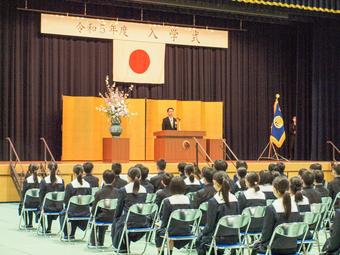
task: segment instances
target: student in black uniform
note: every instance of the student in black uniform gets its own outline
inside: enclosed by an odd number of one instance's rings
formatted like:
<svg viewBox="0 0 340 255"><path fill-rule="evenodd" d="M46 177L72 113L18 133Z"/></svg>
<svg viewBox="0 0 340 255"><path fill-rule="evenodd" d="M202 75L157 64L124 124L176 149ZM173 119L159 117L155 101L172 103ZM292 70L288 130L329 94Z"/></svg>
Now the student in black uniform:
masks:
<svg viewBox="0 0 340 255"><path fill-rule="evenodd" d="M185 162L180 162L177 166L179 174L180 174L180 178L181 176L184 180L186 177L184 171L186 164Z"/></svg>
<svg viewBox="0 0 340 255"><path fill-rule="evenodd" d="M340 191L340 164L338 163L339 164L334 164L332 168L332 173L334 177L334 179L328 183L327 188L329 191L330 197L334 200L336 196ZM337 207L335 208L340 208L340 201L338 201L335 206Z"/></svg>
<svg viewBox="0 0 340 255"><path fill-rule="evenodd" d="M290 179L290 191L292 200L294 200L298 207L300 213L307 212L311 211L310 203L307 197L303 196L302 191L303 183L300 177L296 176Z"/></svg>
<svg viewBox="0 0 340 255"><path fill-rule="evenodd" d="M155 202L157 205L159 209L163 200L171 195L170 191L169 186L170 183L172 178L173 178L173 174L167 173L165 173L162 178L162 181L161 181L164 188L159 190L156 193L156 197Z"/></svg>
<svg viewBox="0 0 340 255"><path fill-rule="evenodd" d="M277 165L277 171L282 175L286 176L285 173L285 164L282 162L278 162Z"/></svg>
<svg viewBox="0 0 340 255"><path fill-rule="evenodd" d="M300 170L299 168L298 175L302 178L303 173L307 171L309 171L305 168L301 168Z"/></svg>
<svg viewBox="0 0 340 255"><path fill-rule="evenodd" d="M193 207L197 209L198 209L201 204L207 201L212 197L214 196L216 192L213 186L213 179L214 171L212 168L208 167L204 167L202 171L203 182L204 186L203 188L197 191L194 197Z"/></svg>
<svg viewBox="0 0 340 255"><path fill-rule="evenodd" d="M339 209L335 211L335 213L334 222L331 228L331 234L330 238L328 238L324 245L323 250L324 251L326 255L339 255L340 253L340 211Z"/></svg>
<svg viewBox="0 0 340 255"><path fill-rule="evenodd" d="M146 189L147 193L154 193L154 187L151 183L147 178L149 173L149 169L143 165L142 164L138 164L134 167L138 167L140 169L141 173L141 182L140 182L142 186Z"/></svg>
<svg viewBox="0 0 340 255"><path fill-rule="evenodd" d="M40 192L39 194L41 207L42 205L45 197L47 193L52 192L62 192L66 189L65 188L64 180L60 177L57 174L58 167L57 163L51 161L48 165L49 175L47 176L41 181L40 186ZM50 200L46 200L44 210L46 212L60 212L62 211L64 207L62 202L54 202ZM44 233L51 233L51 229L53 220L55 220L59 217L56 215L48 215L47 218L47 228Z"/></svg>
<svg viewBox="0 0 340 255"><path fill-rule="evenodd" d="M226 161L222 160L215 160L213 166L216 171L222 171L227 173L228 165ZM235 194L235 189L234 184L230 178L229 179L229 175L227 178L230 186L231 188L231 193Z"/></svg>
<svg viewBox="0 0 340 255"><path fill-rule="evenodd" d="M113 184L115 176L114 172L111 170L105 170L103 174L103 180L104 184L103 188L96 193L91 212L93 216L94 215L96 208L97 205L100 200L107 199L118 199L119 190L113 187ZM96 220L96 221L103 222L112 222L114 214L114 211L103 209L98 209L96 215L95 214ZM104 243L105 233L108 227L104 226L97 226L97 238L98 246L103 246ZM94 246L95 242L94 229L91 234L91 245Z"/></svg>
<svg viewBox="0 0 340 255"><path fill-rule="evenodd" d="M226 173L221 171L219 171L214 174L213 179L214 187L217 193L208 201L207 222L203 230L199 236L196 241L196 247L198 255L204 255L208 250L207 244L210 244L218 222L223 216L230 215L235 215L239 214L239 207L237 199L230 191L229 179ZM224 243L229 244L234 243L238 241L238 235L237 231L221 228L221 232L217 235L217 243ZM218 254L223 254L223 251L219 251Z"/></svg>
<svg viewBox="0 0 340 255"><path fill-rule="evenodd" d="M22 197L22 201L19 206L19 213L21 213L22 204L24 200L26 192L30 189L37 188L39 188L40 183L41 179L38 175L38 171L39 167L38 166L34 164L30 164L27 171L25 179L23 183ZM39 208L39 204L40 204L39 198L29 197L26 198L25 207L28 208ZM26 220L25 225L26 223L26 228L32 228L33 226L33 212L31 211L26 213Z"/></svg>
<svg viewBox="0 0 340 255"><path fill-rule="evenodd" d="M93 167L94 167L92 163L91 162L87 162L83 164L84 171L86 175L84 176L84 180L90 184L91 188L95 187L99 187L99 179L95 176L92 175Z"/></svg>
<svg viewBox="0 0 340 255"><path fill-rule="evenodd" d="M155 192L160 189L164 188L161 182L162 178L162 177L165 173L166 165L166 161L163 159L159 159L156 164L158 172L158 174L150 179L151 184L154 186L154 190Z"/></svg>
<svg viewBox="0 0 340 255"><path fill-rule="evenodd" d="M272 184L273 180L273 174L268 170L261 170L259 174L259 186L261 191L265 194L267 200L268 199L276 199L276 198L273 192L273 188Z"/></svg>
<svg viewBox="0 0 340 255"><path fill-rule="evenodd" d="M234 185L235 193L240 191L244 191L247 190L246 181L245 179L247 174L247 169L243 167L239 167L237 170L237 180Z"/></svg>
<svg viewBox="0 0 340 255"><path fill-rule="evenodd" d="M197 191L201 188L201 184L200 181L195 178L194 171L195 170L193 165L191 164L187 164L185 167L185 174L187 178L185 179L184 180L184 181L186 185L186 193L192 192L196 192Z"/></svg>
<svg viewBox="0 0 340 255"><path fill-rule="evenodd" d="M119 189L127 185L127 181L120 178L121 170L122 172L122 167L120 163L113 163L111 167L111 168L115 175L115 179L113 183L113 187Z"/></svg>
<svg viewBox="0 0 340 255"><path fill-rule="evenodd" d="M236 170L237 170L242 167L245 168L247 169L245 170L248 170L248 166L246 161L238 160L238 162L237 160L235 164ZM236 183L238 179L237 174L237 173L233 176L233 180L235 184Z"/></svg>
<svg viewBox="0 0 340 255"><path fill-rule="evenodd" d="M313 172L309 170L304 172L303 173L301 177L303 182L303 189L302 194L307 197L311 205L312 204L317 203L321 203L321 196L319 192L313 187L315 178Z"/></svg>
<svg viewBox="0 0 340 255"><path fill-rule="evenodd" d="M111 234L113 246L118 250L119 243L123 230L129 208L133 205L139 203L145 203L147 195L146 189L140 184L141 177L141 173L140 169L136 167L131 167L128 172L128 184L121 189L120 188L118 202L113 221ZM149 221L144 217L133 214L129 216L129 221L128 228L137 227L149 227ZM144 233L130 233L129 236L129 240L135 242L144 236ZM120 252L125 253L127 248L126 247L125 239L124 237Z"/></svg>
<svg viewBox="0 0 340 255"><path fill-rule="evenodd" d="M178 177L173 177L169 185L171 196L164 200L162 212L161 217L161 227L156 232L155 239L156 247L160 250L163 240L162 236L164 236L166 228L168 224L169 219L172 212L178 209L188 209L193 208L188 197L184 195L186 188L184 181L181 177L177 176ZM169 235L190 235L190 224L182 222L178 223L176 220L172 220L169 229ZM170 245L170 254L172 254L173 247L179 249L185 246L189 241L178 241L172 242L171 240Z"/></svg>
<svg viewBox="0 0 340 255"><path fill-rule="evenodd" d="M321 170L322 172L322 165L319 163L314 163L310 165L309 169L314 171L315 170Z"/></svg>
<svg viewBox="0 0 340 255"><path fill-rule="evenodd" d="M314 172L315 178L315 182L314 186L316 190L320 193L321 197L329 197L329 192L327 188L325 188L324 183L325 183L324 174L322 170L315 170Z"/></svg>
<svg viewBox="0 0 340 255"><path fill-rule="evenodd" d="M273 172L274 171L278 171L278 169L277 164L274 163L270 163L268 166L268 171Z"/></svg>
<svg viewBox="0 0 340 255"><path fill-rule="evenodd" d="M71 183L67 184L65 192L65 197L64 199L65 209L68 205L69 201L73 196L84 195L91 195L91 188L90 184L83 179L83 165L78 164L73 167L73 171L75 179ZM90 210L89 206L82 206L70 204L68 215L70 217L85 217L90 215ZM84 231L87 225L87 221L81 220L77 221L71 221L71 230L69 236L71 240L75 238L75 234L77 227L78 227ZM66 241L68 235L66 225L64 231L64 238Z"/></svg>
<svg viewBox="0 0 340 255"><path fill-rule="evenodd" d="M283 223L302 222L302 217L299 212L295 201L291 199L289 192L289 183L288 179L284 176L280 176L275 178L273 182L274 193L278 199L273 202L273 204L267 207L266 210L263 227L261 240L255 244L253 249L252 254L257 254L257 252L265 253L270 240L275 228L279 225ZM276 235L276 239L274 239L271 250L273 254L278 254L282 255L295 253L297 250L297 240L294 238L288 238L281 236Z"/></svg>

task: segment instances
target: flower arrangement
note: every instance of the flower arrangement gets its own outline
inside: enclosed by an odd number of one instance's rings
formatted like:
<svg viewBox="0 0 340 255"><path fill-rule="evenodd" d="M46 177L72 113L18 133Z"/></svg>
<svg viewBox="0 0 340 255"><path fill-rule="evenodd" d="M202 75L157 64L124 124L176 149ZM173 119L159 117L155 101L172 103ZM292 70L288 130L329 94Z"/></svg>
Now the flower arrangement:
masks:
<svg viewBox="0 0 340 255"><path fill-rule="evenodd" d="M103 94L99 93L100 97L104 99L104 104L96 108L98 111L106 113L110 120L112 124L117 123L115 124L120 124L121 120L121 117L127 117L133 114L129 112L127 101L126 99L130 96L130 93L133 89L133 85L130 85L127 92L123 91L124 90L119 90L115 83L111 84L110 86L109 80L109 76L107 75L105 80L106 86L107 91Z"/></svg>

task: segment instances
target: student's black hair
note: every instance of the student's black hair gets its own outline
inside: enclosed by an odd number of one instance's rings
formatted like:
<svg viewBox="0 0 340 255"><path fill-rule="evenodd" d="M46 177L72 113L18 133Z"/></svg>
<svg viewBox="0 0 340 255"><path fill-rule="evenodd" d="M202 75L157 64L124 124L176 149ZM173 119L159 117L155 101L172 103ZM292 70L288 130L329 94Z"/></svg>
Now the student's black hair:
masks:
<svg viewBox="0 0 340 255"><path fill-rule="evenodd" d="M315 182L319 184L323 184L324 182L324 174L322 170L314 170L315 180Z"/></svg>
<svg viewBox="0 0 340 255"><path fill-rule="evenodd" d="M167 107L167 112L169 112L169 110L173 110L174 112L174 108L173 107L169 107L168 109Z"/></svg>
<svg viewBox="0 0 340 255"><path fill-rule="evenodd" d="M169 185L169 188L171 195L181 194L185 194L186 188L185 182L184 182L183 178L179 176L176 176L172 178Z"/></svg>
<svg viewBox="0 0 340 255"><path fill-rule="evenodd" d="M114 172L116 176L121 174L122 168L121 164L119 163L113 163L111 167L112 171Z"/></svg>
<svg viewBox="0 0 340 255"><path fill-rule="evenodd" d="M158 169L162 171L164 171L166 168L166 161L163 159L159 159L161 160L158 160L156 164Z"/></svg>
<svg viewBox="0 0 340 255"><path fill-rule="evenodd" d="M241 168L239 167L243 167L247 169L248 169L248 165L246 161L245 161L240 160L236 161L236 169Z"/></svg>
<svg viewBox="0 0 340 255"><path fill-rule="evenodd" d="M273 186L278 193L282 196L284 210L285 212L285 217L288 219L290 216L292 208L292 204L291 197L288 191L289 189L289 182L287 178L285 176L281 175L277 177L276 177L273 182Z"/></svg>
<svg viewBox="0 0 340 255"><path fill-rule="evenodd" d="M277 165L273 163L270 163L268 166L268 170L271 172L276 170L277 172Z"/></svg>
<svg viewBox="0 0 340 255"><path fill-rule="evenodd" d="M245 178L247 174L247 169L244 167L239 167L237 170L237 174L239 178L239 183L241 187L242 190L246 190L247 188L245 180Z"/></svg>
<svg viewBox="0 0 340 255"><path fill-rule="evenodd" d="M282 162L278 162L277 165L278 172L282 175L284 175L285 168L285 164Z"/></svg>
<svg viewBox="0 0 340 255"><path fill-rule="evenodd" d="M183 175L184 173L184 169L186 165L186 163L184 162L180 162L177 166L179 172Z"/></svg>
<svg viewBox="0 0 340 255"><path fill-rule="evenodd" d="M313 185L314 183L315 177L313 172L309 170L308 170L304 172L303 173L301 177L303 181L304 185L309 187Z"/></svg>
<svg viewBox="0 0 340 255"><path fill-rule="evenodd" d="M169 186L170 183L173 177L174 177L173 174L169 173L165 173L162 177L162 181L165 186Z"/></svg>
<svg viewBox="0 0 340 255"><path fill-rule="evenodd" d="M214 164L213 166L216 171L226 171L228 167L228 165L226 161L222 160L216 160L215 159Z"/></svg>
<svg viewBox="0 0 340 255"><path fill-rule="evenodd" d="M270 184L271 185L273 181L273 177L272 173L268 170L261 170L259 173L259 184L262 185Z"/></svg>
<svg viewBox="0 0 340 255"><path fill-rule="evenodd" d="M295 196L295 202L299 202L303 201L302 189L303 185L301 178L297 176L290 178L290 189L291 193Z"/></svg>
<svg viewBox="0 0 340 255"><path fill-rule="evenodd" d="M210 167L203 167L202 172L202 176L207 182L211 184L213 181L214 170Z"/></svg>
<svg viewBox="0 0 340 255"><path fill-rule="evenodd" d="M301 178L302 176L305 171L309 171L305 168L301 168L300 170L299 168L298 174Z"/></svg>
<svg viewBox="0 0 340 255"><path fill-rule="evenodd" d="M221 171L216 171L213 177L213 181L214 179L221 187L221 191L220 189L219 193L222 194L223 199L226 205L229 206L230 202L229 201L229 193L231 188L229 183L228 181L228 177L226 173L226 172Z"/></svg>
<svg viewBox="0 0 340 255"><path fill-rule="evenodd" d="M319 163L315 163L311 164L309 168L311 169L309 170L322 170L322 165Z"/></svg>
<svg viewBox="0 0 340 255"><path fill-rule="evenodd" d="M199 167L196 163L193 163L194 169L194 176L196 176L196 178L201 179L201 171Z"/></svg>
<svg viewBox="0 0 340 255"><path fill-rule="evenodd" d="M259 183L259 175L257 173L253 172L246 174L246 179L252 189L253 187L256 192L260 190Z"/></svg>
<svg viewBox="0 0 340 255"><path fill-rule="evenodd" d="M56 162L51 162L48 164L48 168L50 172L50 181L53 187L57 184L56 172L58 168L58 166Z"/></svg>
<svg viewBox="0 0 340 255"><path fill-rule="evenodd" d="M75 174L78 181L82 186L83 183L83 177L82 179L83 172L84 170L82 165L78 164L76 164L73 168L73 173Z"/></svg>
<svg viewBox="0 0 340 255"><path fill-rule="evenodd" d="M141 172L139 168L135 167L131 167L128 172L128 175L134 184L133 185L133 193L136 194L137 194L140 188L140 186Z"/></svg>
<svg viewBox="0 0 340 255"><path fill-rule="evenodd" d="M143 166L140 168L141 172L141 180L143 180L143 181L147 179L149 173L149 169L147 167Z"/></svg>
<svg viewBox="0 0 340 255"><path fill-rule="evenodd" d="M195 172L194 165L190 164L187 164L185 167L185 173L188 177L191 183L193 183L195 179L194 170Z"/></svg>
<svg viewBox="0 0 340 255"><path fill-rule="evenodd" d="M33 176L34 183L37 184L38 184L39 180L38 179L38 171L39 167L35 164L30 164L28 167L28 172L27 172L28 174Z"/></svg>
<svg viewBox="0 0 340 255"><path fill-rule="evenodd" d="M115 176L114 172L111 170L108 169L104 171L103 175L103 179L106 184L112 184L114 180Z"/></svg>
<svg viewBox="0 0 340 255"><path fill-rule="evenodd" d="M332 169L336 174L336 175L340 175L340 164L338 163L334 163Z"/></svg>
<svg viewBox="0 0 340 255"><path fill-rule="evenodd" d="M87 162L83 164L83 168L85 173L89 175L90 173L91 175L94 165L93 167L93 163L89 162Z"/></svg>
<svg viewBox="0 0 340 255"><path fill-rule="evenodd" d="M277 171L272 171L271 174L272 174L273 180L277 177L282 175Z"/></svg>

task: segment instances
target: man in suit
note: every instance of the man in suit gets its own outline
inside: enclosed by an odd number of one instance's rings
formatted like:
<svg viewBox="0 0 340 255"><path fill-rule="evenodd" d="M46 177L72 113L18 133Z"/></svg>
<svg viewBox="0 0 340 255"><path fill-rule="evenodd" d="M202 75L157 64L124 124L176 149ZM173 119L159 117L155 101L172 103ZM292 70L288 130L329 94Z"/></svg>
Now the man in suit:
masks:
<svg viewBox="0 0 340 255"><path fill-rule="evenodd" d="M296 134L297 128L296 121L297 123L296 116L293 116L292 119L292 121L289 128L289 156L292 161L294 158L295 152L295 148Z"/></svg>
<svg viewBox="0 0 340 255"><path fill-rule="evenodd" d="M162 124L162 130L177 130L177 122L176 118L173 117L174 110L175 109L171 107L167 109L167 113L168 115L167 117L163 119Z"/></svg>

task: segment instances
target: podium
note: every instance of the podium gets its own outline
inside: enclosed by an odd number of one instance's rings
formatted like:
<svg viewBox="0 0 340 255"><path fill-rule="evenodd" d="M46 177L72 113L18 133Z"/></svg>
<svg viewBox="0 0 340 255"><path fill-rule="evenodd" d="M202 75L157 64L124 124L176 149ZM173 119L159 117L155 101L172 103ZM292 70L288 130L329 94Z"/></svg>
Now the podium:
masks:
<svg viewBox="0 0 340 255"><path fill-rule="evenodd" d="M112 163L114 162L125 163L129 162L129 139L127 138L103 138L103 161Z"/></svg>
<svg viewBox="0 0 340 255"><path fill-rule="evenodd" d="M171 163L182 162L180 161L189 162L196 162L196 143L194 139L195 137L205 151L207 146L206 140L202 138L206 135L206 131L187 131L165 130L162 131L154 132L155 139L154 144L154 159L156 160L163 159ZM206 162L206 158L204 154L201 153L200 149L198 149L198 162Z"/></svg>

